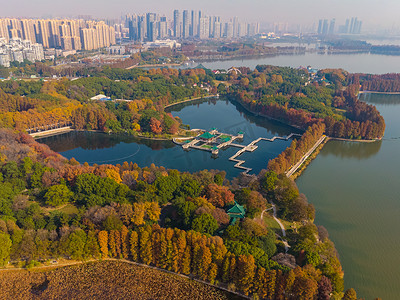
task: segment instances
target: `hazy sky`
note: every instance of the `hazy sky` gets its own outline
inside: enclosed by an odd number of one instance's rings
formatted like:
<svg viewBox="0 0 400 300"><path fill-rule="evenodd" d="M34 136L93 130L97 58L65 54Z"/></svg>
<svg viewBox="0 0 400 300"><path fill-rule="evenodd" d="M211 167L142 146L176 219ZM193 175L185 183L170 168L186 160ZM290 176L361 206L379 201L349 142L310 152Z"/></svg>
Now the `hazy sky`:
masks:
<svg viewBox="0 0 400 300"><path fill-rule="evenodd" d="M95 16L113 18L129 13L158 12L170 17L174 9L200 9L208 15L219 15L225 18L235 15L245 21L274 22L279 21L311 24L322 18L336 18L338 23L342 23L347 17L356 16L363 20L365 24L378 24L390 27L394 24L399 24L400 0L394 0L264 0L143 0L40 0L0 0L0 16L42 17L75 16L82 14Z"/></svg>

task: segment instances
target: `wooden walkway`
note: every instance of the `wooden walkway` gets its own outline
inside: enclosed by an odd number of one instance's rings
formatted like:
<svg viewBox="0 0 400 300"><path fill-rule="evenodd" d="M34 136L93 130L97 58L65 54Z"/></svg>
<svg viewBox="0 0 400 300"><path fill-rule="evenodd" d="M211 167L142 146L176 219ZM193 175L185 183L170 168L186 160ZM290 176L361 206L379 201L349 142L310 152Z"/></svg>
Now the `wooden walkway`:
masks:
<svg viewBox="0 0 400 300"><path fill-rule="evenodd" d="M242 169L244 174L248 174L253 169L251 168L242 166L246 161L237 159L240 155L247 151L247 152L251 152L255 151L258 147L256 144L262 141L274 142L276 140L288 140L295 136L301 136L300 134L292 133L287 136L288 137L275 136L271 138L266 138L260 137L247 145L243 145L235 143L233 141L244 138L242 133L236 136L224 133L221 133L215 130L212 133L216 135L214 137L206 141L199 139L196 137L173 139L173 142L182 146L183 149L188 150L191 148L210 152L214 155L218 155L219 149L224 148L231 146L233 147L240 148L234 155L228 159L236 163L234 166L235 168ZM228 141L218 144L218 139L223 137L231 137ZM204 144L197 145L202 142Z"/></svg>
<svg viewBox="0 0 400 300"><path fill-rule="evenodd" d="M246 151L251 152L252 152L258 148L258 146L254 145L263 140L266 141L272 142L278 139L283 140L288 140L294 136L302 136L299 134L292 133L286 137L275 136L269 139L270 138L265 138L261 137L253 141L248 145L246 146L236 144L230 145L234 146L238 146L243 148L240 150L235 154L228 159L231 161L233 161L237 163L233 166L235 167L244 170L243 174L247 174L253 169L241 165L245 163L245 160L241 160L237 159L235 159Z"/></svg>

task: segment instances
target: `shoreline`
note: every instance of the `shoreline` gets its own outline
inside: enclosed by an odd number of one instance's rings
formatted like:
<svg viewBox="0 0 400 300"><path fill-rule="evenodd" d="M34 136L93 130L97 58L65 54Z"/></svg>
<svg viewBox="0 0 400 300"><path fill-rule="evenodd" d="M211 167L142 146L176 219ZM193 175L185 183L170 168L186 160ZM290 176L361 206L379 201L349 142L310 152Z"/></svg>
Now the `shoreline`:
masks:
<svg viewBox="0 0 400 300"><path fill-rule="evenodd" d="M363 94L379 94L394 95L400 95L400 92L387 92L371 91L360 91L359 90L358 95Z"/></svg>
<svg viewBox="0 0 400 300"><path fill-rule="evenodd" d="M183 101L178 102L166 105L165 107L164 105L164 111L167 107L168 108L181 104L186 103L197 100L212 98L216 98L218 96L216 95L209 95L205 96L202 96L185 100Z"/></svg>
<svg viewBox="0 0 400 300"><path fill-rule="evenodd" d="M233 100L236 104L237 103L248 112L252 114L257 117L262 117L270 120L275 121L279 123L293 128L299 130L303 132L305 132L305 130L297 126L289 124L289 123L283 121L269 116L254 112L248 108L242 103L239 101L235 99ZM229 99L233 99L235 97L233 97Z"/></svg>

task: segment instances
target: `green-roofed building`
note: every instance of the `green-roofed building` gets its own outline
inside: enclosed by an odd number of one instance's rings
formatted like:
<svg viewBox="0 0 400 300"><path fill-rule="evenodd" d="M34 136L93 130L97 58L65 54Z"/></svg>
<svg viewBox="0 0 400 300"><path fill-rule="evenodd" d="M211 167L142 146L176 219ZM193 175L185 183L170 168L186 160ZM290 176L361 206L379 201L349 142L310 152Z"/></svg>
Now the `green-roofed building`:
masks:
<svg viewBox="0 0 400 300"><path fill-rule="evenodd" d="M208 140L215 137L216 136L208 132L206 132L204 133L198 137L202 139Z"/></svg>
<svg viewBox="0 0 400 300"><path fill-rule="evenodd" d="M229 137L225 137L223 138L220 139L224 142L227 142L231 140L231 138Z"/></svg>
<svg viewBox="0 0 400 300"><path fill-rule="evenodd" d="M239 218L241 219L245 217L245 214L246 212L243 206L239 205L235 200L234 206L233 204L227 211L227 213L230 217L231 218L230 223L233 224L237 221L235 220Z"/></svg>

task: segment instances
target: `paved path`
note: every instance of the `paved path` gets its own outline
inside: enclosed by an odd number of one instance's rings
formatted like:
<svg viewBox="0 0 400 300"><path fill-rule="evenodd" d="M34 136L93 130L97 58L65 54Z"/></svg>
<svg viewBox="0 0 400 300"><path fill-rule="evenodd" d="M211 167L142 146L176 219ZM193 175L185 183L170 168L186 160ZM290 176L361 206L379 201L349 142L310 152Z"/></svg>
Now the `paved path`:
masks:
<svg viewBox="0 0 400 300"><path fill-rule="evenodd" d="M285 248L285 252L287 253L290 247L288 243L283 237L286 237L286 232L285 228L283 224L277 217L276 212L276 208L275 204L271 202L272 207L273 211L273 216L274 220L278 223L280 227L282 232L282 236L281 239L283 243ZM270 209L265 209L261 214L261 219L263 219L264 213L272 208L268 208Z"/></svg>
<svg viewBox="0 0 400 300"><path fill-rule="evenodd" d="M315 150L325 139L326 137L327 136L323 135L321 137L307 153L286 173L287 178L293 175L297 170L304 162Z"/></svg>

